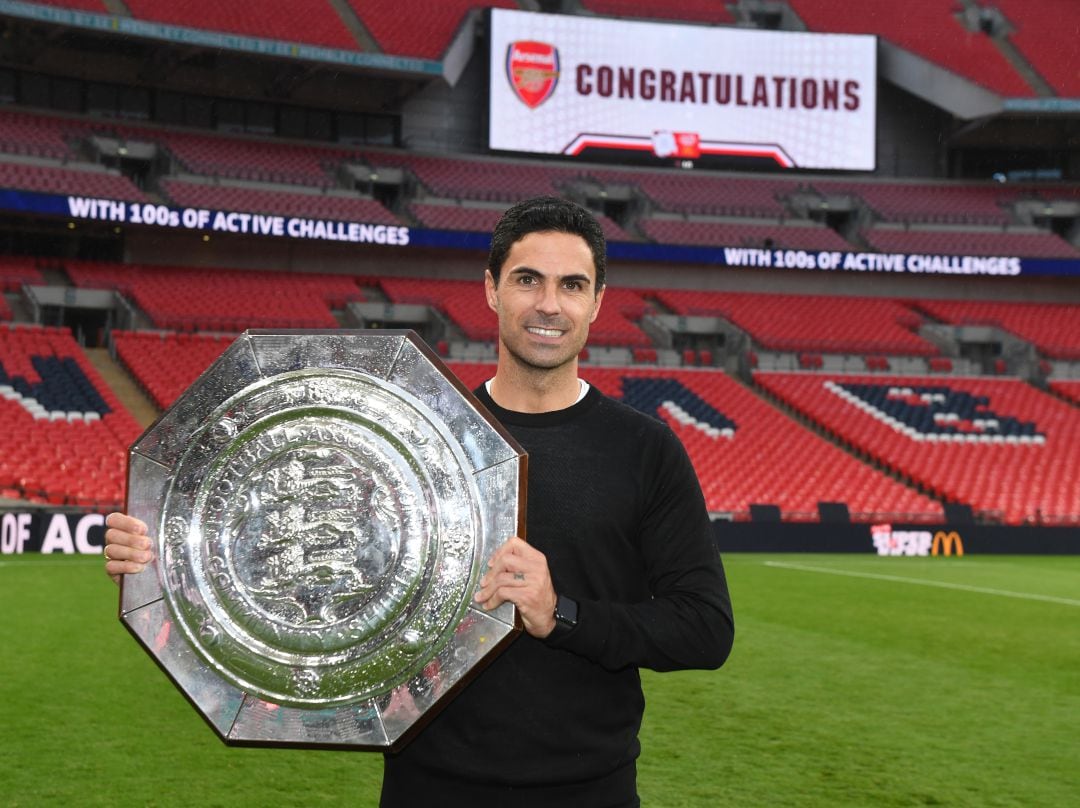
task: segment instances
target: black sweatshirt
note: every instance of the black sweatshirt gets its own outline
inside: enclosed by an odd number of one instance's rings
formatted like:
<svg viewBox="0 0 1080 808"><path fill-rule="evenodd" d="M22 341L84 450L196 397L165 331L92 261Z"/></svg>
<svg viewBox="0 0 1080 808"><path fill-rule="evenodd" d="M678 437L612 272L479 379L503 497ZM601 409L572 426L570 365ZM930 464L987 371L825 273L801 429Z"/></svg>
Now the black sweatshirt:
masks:
<svg viewBox="0 0 1080 808"><path fill-rule="evenodd" d="M635 761L639 753L638 734L644 707L638 667L663 670L720 667L733 642L733 620L724 572L715 546L700 486L682 445L667 426L601 394L595 387L570 408L537 415L500 409L481 386L478 397L529 453L527 541L546 555L556 591L579 601L578 626L554 640L521 635L400 753L386 756L382 806L481 804L570 808L636 805Z"/></svg>

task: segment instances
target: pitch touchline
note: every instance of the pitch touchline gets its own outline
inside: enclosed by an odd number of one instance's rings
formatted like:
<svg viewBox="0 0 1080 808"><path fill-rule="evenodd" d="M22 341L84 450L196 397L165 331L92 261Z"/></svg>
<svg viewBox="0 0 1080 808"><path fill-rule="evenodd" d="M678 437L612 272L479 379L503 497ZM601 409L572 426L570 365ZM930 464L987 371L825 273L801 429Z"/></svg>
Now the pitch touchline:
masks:
<svg viewBox="0 0 1080 808"><path fill-rule="evenodd" d="M897 582L1001 596L1022 599L1047 602L1070 606L1080 606L1080 600L982 587L882 574L857 572L806 565L781 562L765 561L765 566L853 577Z"/></svg>

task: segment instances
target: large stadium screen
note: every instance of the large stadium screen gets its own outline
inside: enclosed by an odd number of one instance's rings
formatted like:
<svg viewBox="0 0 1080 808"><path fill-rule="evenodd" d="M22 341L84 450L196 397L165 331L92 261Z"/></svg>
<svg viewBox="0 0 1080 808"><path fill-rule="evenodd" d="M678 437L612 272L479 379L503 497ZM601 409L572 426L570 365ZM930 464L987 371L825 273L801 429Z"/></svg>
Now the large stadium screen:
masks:
<svg viewBox="0 0 1080 808"><path fill-rule="evenodd" d="M496 9L491 12L489 147L494 150L556 154L587 158L613 153L647 155L654 160L702 160L710 158L755 158L788 168L870 170L875 167L876 45L875 37L708 27L544 14Z"/></svg>

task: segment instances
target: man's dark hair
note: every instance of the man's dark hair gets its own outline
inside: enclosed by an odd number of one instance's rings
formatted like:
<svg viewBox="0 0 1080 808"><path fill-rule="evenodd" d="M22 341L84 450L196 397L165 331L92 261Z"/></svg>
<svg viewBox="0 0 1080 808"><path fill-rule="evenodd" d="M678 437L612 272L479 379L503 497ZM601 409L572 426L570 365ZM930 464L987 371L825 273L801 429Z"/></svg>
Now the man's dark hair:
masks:
<svg viewBox="0 0 1080 808"><path fill-rule="evenodd" d="M561 232L579 236L586 242L592 255L596 274L596 294L604 287L606 272L606 243L602 228L593 215L583 207L573 202L557 197L538 197L517 204L507 210L494 228L488 262L488 268L497 286L502 267L512 247L515 243L531 233L540 232Z"/></svg>

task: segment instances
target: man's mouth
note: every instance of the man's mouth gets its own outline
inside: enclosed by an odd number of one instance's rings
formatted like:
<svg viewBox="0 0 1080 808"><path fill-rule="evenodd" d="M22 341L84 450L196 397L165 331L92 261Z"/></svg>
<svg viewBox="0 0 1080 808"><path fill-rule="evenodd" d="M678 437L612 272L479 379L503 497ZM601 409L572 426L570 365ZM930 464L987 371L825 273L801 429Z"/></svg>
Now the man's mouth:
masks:
<svg viewBox="0 0 1080 808"><path fill-rule="evenodd" d="M560 336L564 333L562 330L537 327L528 327L526 330L533 334L543 337L556 338Z"/></svg>

